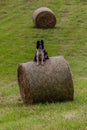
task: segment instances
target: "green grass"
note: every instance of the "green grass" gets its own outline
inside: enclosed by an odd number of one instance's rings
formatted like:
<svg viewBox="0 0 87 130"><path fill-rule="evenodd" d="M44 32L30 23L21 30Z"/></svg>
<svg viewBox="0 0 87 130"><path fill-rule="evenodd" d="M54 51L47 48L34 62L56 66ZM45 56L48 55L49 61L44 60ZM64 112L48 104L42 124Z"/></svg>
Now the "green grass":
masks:
<svg viewBox="0 0 87 130"><path fill-rule="evenodd" d="M45 1L39 0L31 0L33 1L25 0L1 0L0 3L0 130L87 130L87 1L85 0L43 0ZM45 46L48 52L49 52L49 56L63 55L68 62L72 73L74 85L74 102L53 103L39 104L27 106L22 102L19 91L17 80L17 70L18 64L23 62L32 61L34 56L35 50L35 44L38 39L43 39L45 42ZM57 23L55 28L51 29L36 29L32 21L32 15L35 10L42 6L46 6L52 9L55 13L57 19Z"/></svg>

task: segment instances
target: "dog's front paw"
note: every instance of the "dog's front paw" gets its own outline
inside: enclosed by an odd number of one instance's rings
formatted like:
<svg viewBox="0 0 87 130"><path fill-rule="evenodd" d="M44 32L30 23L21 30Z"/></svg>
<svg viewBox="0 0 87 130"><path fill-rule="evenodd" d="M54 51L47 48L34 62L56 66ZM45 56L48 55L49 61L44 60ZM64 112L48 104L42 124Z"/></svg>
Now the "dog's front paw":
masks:
<svg viewBox="0 0 87 130"><path fill-rule="evenodd" d="M44 65L44 62L41 62L41 65Z"/></svg>
<svg viewBox="0 0 87 130"><path fill-rule="evenodd" d="M39 65L38 61L37 64L38 65Z"/></svg>

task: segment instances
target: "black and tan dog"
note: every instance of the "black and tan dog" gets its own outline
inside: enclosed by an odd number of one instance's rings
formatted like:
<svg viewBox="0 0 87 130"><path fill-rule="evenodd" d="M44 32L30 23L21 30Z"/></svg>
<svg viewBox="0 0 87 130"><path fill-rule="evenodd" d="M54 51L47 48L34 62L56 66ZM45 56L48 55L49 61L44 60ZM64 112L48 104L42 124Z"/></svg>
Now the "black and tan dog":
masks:
<svg viewBox="0 0 87 130"><path fill-rule="evenodd" d="M44 48L44 41L42 39L41 41L37 41L36 46L36 51L34 59L35 62L37 62L37 65L42 64L43 65L45 60L49 59L48 54Z"/></svg>

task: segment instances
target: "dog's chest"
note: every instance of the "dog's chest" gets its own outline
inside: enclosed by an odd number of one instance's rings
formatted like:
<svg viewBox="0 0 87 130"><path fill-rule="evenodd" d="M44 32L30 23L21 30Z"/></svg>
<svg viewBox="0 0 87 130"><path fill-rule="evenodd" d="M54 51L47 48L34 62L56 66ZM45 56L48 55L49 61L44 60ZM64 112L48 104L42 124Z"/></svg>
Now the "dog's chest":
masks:
<svg viewBox="0 0 87 130"><path fill-rule="evenodd" d="M43 50L42 49L38 49L37 51L37 55L40 56L41 55L42 57L43 53Z"/></svg>
<svg viewBox="0 0 87 130"><path fill-rule="evenodd" d="M43 56L43 50L42 49L38 49L37 52L37 56L39 59L40 62L44 57L43 58L44 54Z"/></svg>

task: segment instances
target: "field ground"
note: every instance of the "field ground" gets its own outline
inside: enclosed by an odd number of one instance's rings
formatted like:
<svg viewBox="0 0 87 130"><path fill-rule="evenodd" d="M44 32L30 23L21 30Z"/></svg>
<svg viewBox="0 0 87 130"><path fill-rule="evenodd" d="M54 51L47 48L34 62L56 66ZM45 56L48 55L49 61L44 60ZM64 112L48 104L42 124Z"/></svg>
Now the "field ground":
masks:
<svg viewBox="0 0 87 130"><path fill-rule="evenodd" d="M40 0L11 0L0 0L0 130L87 130L87 1L85 0L45 0L44 1ZM17 80L17 70L18 64L23 62L32 61L34 56L35 50L35 44L38 39L43 39L45 42L45 46L50 56L62 55L69 63L73 78L74 86L74 101L70 102L38 104L28 106L23 103L20 96L19 91ZM36 29L32 21L32 15L35 10L42 6L46 6L54 11L57 19L57 23L55 28L51 29Z"/></svg>

